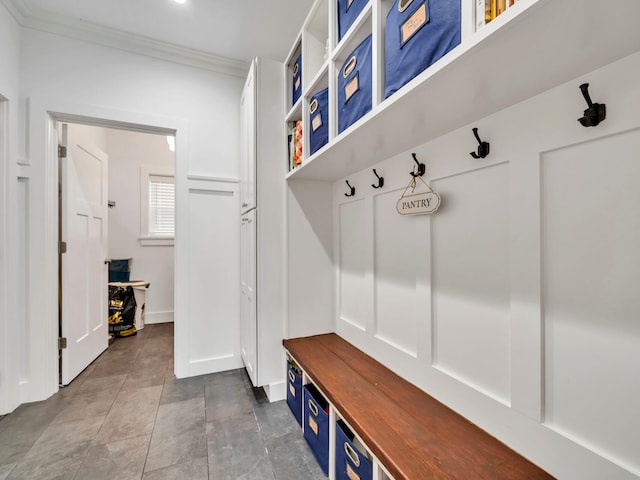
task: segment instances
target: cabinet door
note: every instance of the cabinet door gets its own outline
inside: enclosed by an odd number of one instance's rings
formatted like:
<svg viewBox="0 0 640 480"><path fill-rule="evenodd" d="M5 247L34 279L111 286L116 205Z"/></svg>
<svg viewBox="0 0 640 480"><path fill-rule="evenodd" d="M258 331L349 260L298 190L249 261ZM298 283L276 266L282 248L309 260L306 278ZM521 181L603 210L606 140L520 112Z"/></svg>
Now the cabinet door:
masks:
<svg viewBox="0 0 640 480"><path fill-rule="evenodd" d="M256 207L256 190L255 186L256 178L256 103L256 62L253 61L247 78L241 99L240 120L240 177L241 183L240 187L241 212L245 212L252 208Z"/></svg>
<svg viewBox="0 0 640 480"><path fill-rule="evenodd" d="M244 363L253 385L257 386L258 377L257 364L257 350L258 346L257 337L256 283L256 211L255 209L242 216L241 223L241 323L241 350Z"/></svg>

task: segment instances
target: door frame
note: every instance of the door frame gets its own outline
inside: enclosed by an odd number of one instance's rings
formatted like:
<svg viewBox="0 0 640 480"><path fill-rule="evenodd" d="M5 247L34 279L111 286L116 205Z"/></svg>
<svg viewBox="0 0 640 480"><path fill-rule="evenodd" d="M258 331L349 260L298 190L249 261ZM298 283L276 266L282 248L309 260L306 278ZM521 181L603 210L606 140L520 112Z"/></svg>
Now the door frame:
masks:
<svg viewBox="0 0 640 480"><path fill-rule="evenodd" d="M22 384L21 403L44 400L58 391L58 288L58 181L57 122L76 123L93 126L165 135L174 135L176 139L175 164L176 194L176 217L180 218L182 200L187 198L180 193L186 188L188 157L188 121L181 119L105 108L82 104L76 104L44 99L30 98L28 104L27 157L30 161L29 215L28 222L29 231L27 285L29 307L26 320L29 326L28 351L26 360L29 366L28 381ZM179 259L182 254L180 238L180 223L177 219L174 258L174 274L175 292L174 309L176 358L180 357L178 348L184 327L179 320L184 319L185 301L183 273Z"/></svg>

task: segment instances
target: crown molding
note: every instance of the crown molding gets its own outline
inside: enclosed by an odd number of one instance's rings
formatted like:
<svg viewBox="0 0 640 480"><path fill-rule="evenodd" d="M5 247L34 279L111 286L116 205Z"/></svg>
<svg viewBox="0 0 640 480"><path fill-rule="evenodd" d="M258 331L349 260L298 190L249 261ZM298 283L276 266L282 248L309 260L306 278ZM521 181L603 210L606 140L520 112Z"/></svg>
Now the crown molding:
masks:
<svg viewBox="0 0 640 480"><path fill-rule="evenodd" d="M33 8L24 0L0 0L16 20L23 27L38 30L104 46L147 56L158 59L242 78L246 76L250 63L201 51L103 26L90 22L78 20Z"/></svg>

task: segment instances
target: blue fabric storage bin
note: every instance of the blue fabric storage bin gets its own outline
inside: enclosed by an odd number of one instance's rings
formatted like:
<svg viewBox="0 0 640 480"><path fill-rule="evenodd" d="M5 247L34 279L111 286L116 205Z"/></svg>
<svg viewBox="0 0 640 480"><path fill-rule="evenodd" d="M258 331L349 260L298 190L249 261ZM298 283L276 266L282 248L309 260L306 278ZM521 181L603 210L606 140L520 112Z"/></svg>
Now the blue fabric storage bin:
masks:
<svg viewBox="0 0 640 480"><path fill-rule="evenodd" d="M371 35L369 35L347 58L338 74L338 128L339 134L371 110L372 106L372 68Z"/></svg>
<svg viewBox="0 0 640 480"><path fill-rule="evenodd" d="M372 462L354 446L353 441L354 436L348 428L342 421L338 421L336 427L336 442L335 451L336 461L335 468L336 480L350 480L356 478L363 480L372 480L373 469Z"/></svg>
<svg viewBox="0 0 640 480"><path fill-rule="evenodd" d="M391 95L459 44L461 40L461 7L460 0L396 0L387 16L385 48L386 60L386 74L385 99Z"/></svg>
<svg viewBox="0 0 640 480"><path fill-rule="evenodd" d="M292 106L299 99L302 91L302 55L299 55L295 62L293 66L292 91Z"/></svg>
<svg viewBox="0 0 640 480"><path fill-rule="evenodd" d="M309 134L310 154L312 154L328 143L328 112L329 108L328 99L328 89L324 89L311 97L309 107L310 130Z"/></svg>
<svg viewBox="0 0 640 480"><path fill-rule="evenodd" d="M302 376L295 372L293 368L289 364L287 373L288 381L288 385L286 401L291 411L299 424L302 425L302 401L303 397L302 386Z"/></svg>
<svg viewBox="0 0 640 480"><path fill-rule="evenodd" d="M338 42L342 39L356 19L369 2L369 0L338 0Z"/></svg>
<svg viewBox="0 0 640 480"><path fill-rule="evenodd" d="M304 386L304 436L325 475L328 475L329 447L329 416L325 409L328 408L328 403L313 385L309 384Z"/></svg>

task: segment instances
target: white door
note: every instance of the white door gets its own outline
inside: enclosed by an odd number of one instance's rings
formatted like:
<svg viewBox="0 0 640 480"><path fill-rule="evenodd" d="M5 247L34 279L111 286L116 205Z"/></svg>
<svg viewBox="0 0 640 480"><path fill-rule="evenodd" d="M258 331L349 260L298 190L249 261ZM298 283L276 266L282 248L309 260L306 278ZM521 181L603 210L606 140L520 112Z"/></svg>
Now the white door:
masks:
<svg viewBox="0 0 640 480"><path fill-rule="evenodd" d="M241 349L243 361L254 386L258 386L257 357L257 330L256 291L256 210L254 209L242 216L241 223Z"/></svg>
<svg viewBox="0 0 640 480"><path fill-rule="evenodd" d="M66 126L63 126L62 143L68 145L66 158L61 158L61 240L67 244L67 251L61 257L61 278L62 298L61 321L62 337L67 338L67 347L62 350L61 375L62 384L67 385L103 351L108 347L107 293L108 266L105 262L107 255L108 227L107 210L107 155L95 146L74 142L72 138L66 139Z"/></svg>

